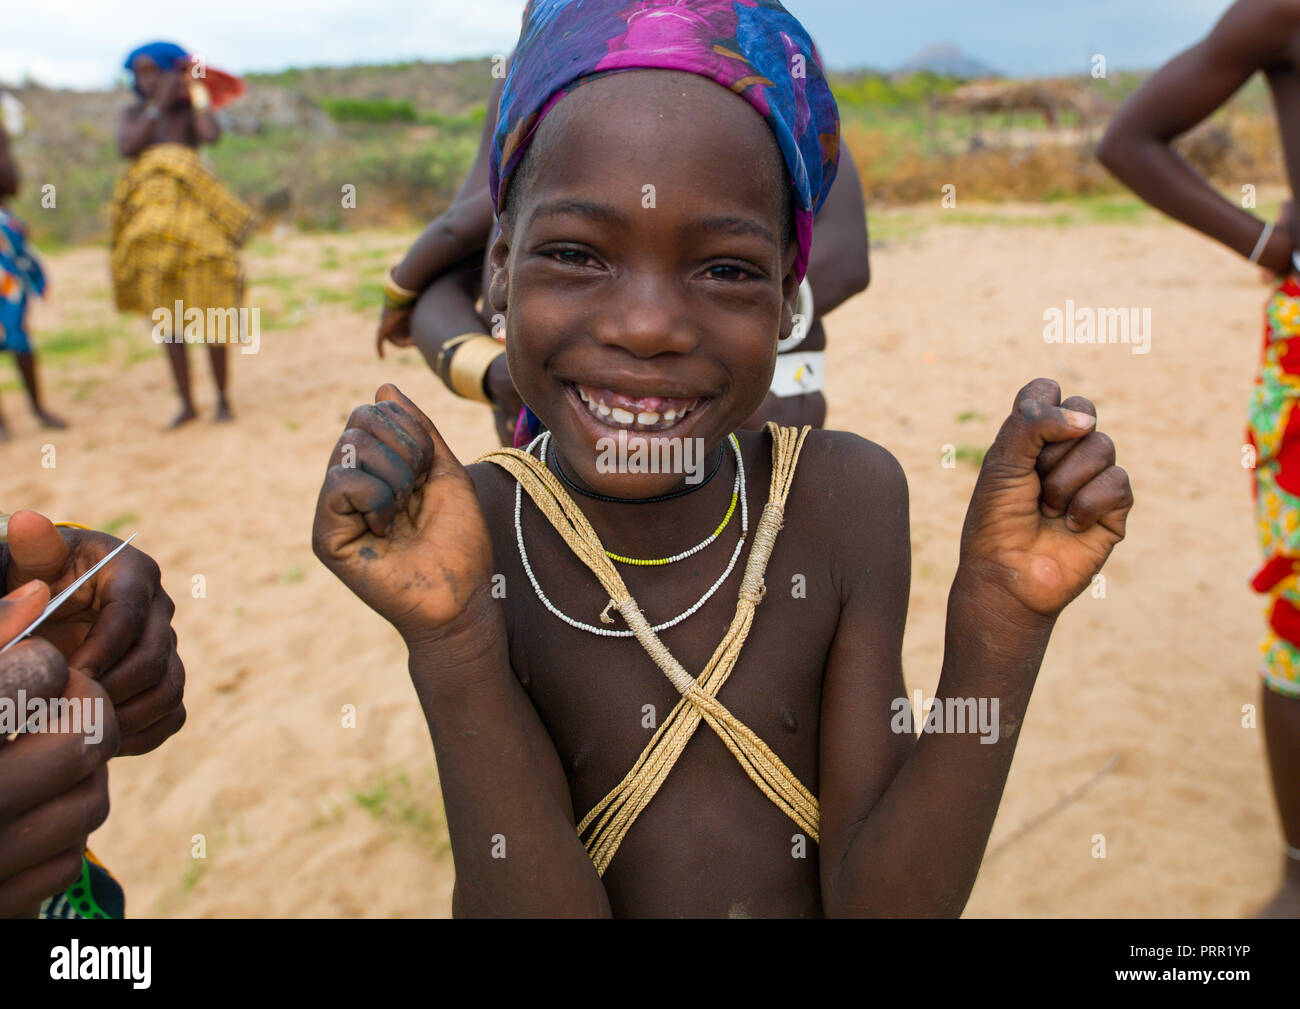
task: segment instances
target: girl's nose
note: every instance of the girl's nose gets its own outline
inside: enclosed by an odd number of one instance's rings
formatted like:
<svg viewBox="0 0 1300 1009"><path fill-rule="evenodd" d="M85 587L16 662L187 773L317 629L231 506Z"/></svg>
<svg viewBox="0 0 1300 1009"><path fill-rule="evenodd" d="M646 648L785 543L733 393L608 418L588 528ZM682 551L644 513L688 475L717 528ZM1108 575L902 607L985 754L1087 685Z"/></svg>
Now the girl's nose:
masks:
<svg viewBox="0 0 1300 1009"><path fill-rule="evenodd" d="M639 358L647 358L666 353L686 354L693 350L698 342L694 325L686 308L684 296L673 279L659 277L629 277L612 296L608 311L596 332L597 338L606 345L621 347Z"/></svg>

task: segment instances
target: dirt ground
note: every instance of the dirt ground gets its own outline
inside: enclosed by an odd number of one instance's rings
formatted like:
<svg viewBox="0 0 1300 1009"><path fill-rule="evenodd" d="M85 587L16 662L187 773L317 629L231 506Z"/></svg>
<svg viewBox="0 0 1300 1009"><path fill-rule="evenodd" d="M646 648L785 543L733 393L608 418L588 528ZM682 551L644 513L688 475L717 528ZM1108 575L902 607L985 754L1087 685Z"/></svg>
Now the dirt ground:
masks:
<svg viewBox="0 0 1300 1009"><path fill-rule="evenodd" d="M905 659L909 685L932 693L940 665L944 606L978 449L987 445L1022 383L1043 374L1094 400L1136 489L1128 536L1105 569L1104 595L1085 594L1064 614L1044 663L982 871L966 913L971 916L1243 916L1271 893L1280 871L1279 830L1266 777L1261 729L1243 726L1243 707L1259 702L1255 655L1264 620L1246 581L1257 555L1242 445L1245 407L1258 351L1263 290L1254 272L1198 236L1151 218L1124 224L1039 225L1011 212L1004 223L947 224L939 212L873 251L873 286L830 316L829 423L881 442L900 459L911 484L914 574ZM58 435L36 430L15 391L3 393L14 440L1 447L4 511L27 507L127 534L161 563L189 676L186 729L154 754L112 764L113 814L91 845L124 883L132 916L446 916L453 876L430 742L408 679L400 639L316 563L308 544L312 510L329 451L350 410L390 379L425 407L463 461L494 444L487 415L446 393L413 350L379 361L372 350L374 310L347 293L357 276L374 278L407 237L387 234L260 239L248 257L252 305L268 305L260 353L234 359L235 425L213 425L207 365L193 354L202 420L174 434L159 430L176 406L163 360L142 322L122 325L102 356L52 358L46 370L50 401L73 425ZM85 248L48 258L55 298L33 313L34 336L112 321L105 250ZM1044 311L1075 306L1151 309L1151 349L1045 343ZM345 705L356 705L355 727L344 726Z"/></svg>

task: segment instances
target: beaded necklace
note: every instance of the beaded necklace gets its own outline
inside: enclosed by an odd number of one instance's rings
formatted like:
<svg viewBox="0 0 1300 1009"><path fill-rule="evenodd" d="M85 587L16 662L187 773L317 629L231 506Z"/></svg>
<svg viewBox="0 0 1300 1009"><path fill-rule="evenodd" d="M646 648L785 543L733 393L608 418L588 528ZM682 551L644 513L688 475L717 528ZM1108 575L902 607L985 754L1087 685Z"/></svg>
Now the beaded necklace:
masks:
<svg viewBox="0 0 1300 1009"><path fill-rule="evenodd" d="M741 468L738 462L730 503L722 521L710 536L695 546L670 557L651 559L643 559L626 557L605 549L606 556L618 562L639 566L661 566L677 562L693 555L714 542L725 529L734 514L740 491ZM653 499L635 499L601 498L608 501L619 502L642 500L666 500L690 491L680 491L675 494L666 495ZM728 436L739 461L739 447L734 434ZM559 460L553 442L549 445L552 458L559 468ZM718 465L714 466L713 473L717 473ZM545 458L545 446L541 456ZM720 460L723 453L720 446Z"/></svg>
<svg viewBox="0 0 1300 1009"><path fill-rule="evenodd" d="M727 579L735 566L748 534L748 515L744 469L738 442L733 433L730 438L737 465L737 472L732 507L723 523L709 539L677 557L664 560L663 564L694 553L711 543L717 537L728 522L738 496L741 509L741 534L728 564L719 579L687 610L675 617L651 628L657 633L677 625L699 610ZM571 626L599 636L610 637L633 637L635 632L629 630L610 630L578 621L559 610L544 593L529 561L524 543L521 518L522 504L522 484L516 482L514 517L517 544L523 566L537 597L549 612ZM544 432L527 445L524 451L531 455L536 445L540 447L540 457L544 460L550 433Z"/></svg>

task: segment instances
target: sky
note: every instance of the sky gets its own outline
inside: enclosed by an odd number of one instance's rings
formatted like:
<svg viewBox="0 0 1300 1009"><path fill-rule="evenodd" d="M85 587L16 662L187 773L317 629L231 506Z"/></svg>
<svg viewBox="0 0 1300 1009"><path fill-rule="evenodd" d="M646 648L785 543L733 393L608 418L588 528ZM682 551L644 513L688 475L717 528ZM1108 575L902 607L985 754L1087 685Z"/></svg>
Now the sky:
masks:
<svg viewBox="0 0 1300 1009"><path fill-rule="evenodd" d="M291 67L479 57L508 52L517 36L523 0L220 0L198 3L158 0L53 0L22 3L7 1L0 43L0 80L15 83L29 77L51 87L108 88L118 81L121 59L140 42L162 39L176 41L213 66L238 73ZM1204 35L1230 3L1225 0L790 0L785 5L804 22L830 68L895 68L919 50L932 44L955 44L980 61L1012 76L1089 72L1093 54L1105 54L1109 69L1153 68Z"/></svg>

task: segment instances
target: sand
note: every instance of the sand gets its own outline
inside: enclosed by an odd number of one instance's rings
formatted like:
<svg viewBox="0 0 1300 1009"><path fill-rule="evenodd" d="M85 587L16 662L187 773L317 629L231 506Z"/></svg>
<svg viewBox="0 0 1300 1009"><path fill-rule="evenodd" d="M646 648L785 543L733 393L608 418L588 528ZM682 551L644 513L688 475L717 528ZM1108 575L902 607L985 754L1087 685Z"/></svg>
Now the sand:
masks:
<svg viewBox="0 0 1300 1009"><path fill-rule="evenodd" d="M945 467L945 447L986 446L1023 382L1043 374L1094 400L1136 490L1128 537L1105 569L1104 597L1081 596L1062 617L1042 669L968 916L1243 916L1273 891L1280 866L1280 835L1266 777L1261 729L1243 726L1243 706L1258 704L1255 654L1263 617L1245 579L1257 560L1247 474L1241 466L1244 410L1256 360L1263 289L1253 271L1190 232L1151 219L1120 225L949 224L935 211L919 230L873 251L873 287L831 316L830 423L884 443L900 460L911 483L914 572L904 663L910 687L932 692L940 669L943 613L975 466ZM91 845L123 880L132 916L446 916L453 877L432 752L397 636L316 562L309 545L312 510L329 451L350 410L390 379L426 408L464 461L494 444L486 414L446 393L413 351L375 359L372 311L309 293L295 309L284 292L308 283L347 290L359 270L372 277L406 236L375 234L260 241L248 260L255 304L287 305L292 325L263 333L261 352L234 360L235 425L214 426L206 363L193 356L203 420L173 434L159 431L174 409L169 376L142 323L131 325L134 364L118 348L109 362L51 364L50 400L74 425L57 436L36 430L14 391L3 396L15 439L1 448L4 510L26 507L139 536L138 545L161 563L188 675L186 729L153 754L112 763L112 815ZM33 315L36 338L76 319L112 319L103 249L78 249L48 258L56 298ZM1151 308L1150 353L1123 346L1050 345L1043 340L1045 309L1078 306ZM42 467L44 445L54 445L56 466Z"/></svg>

